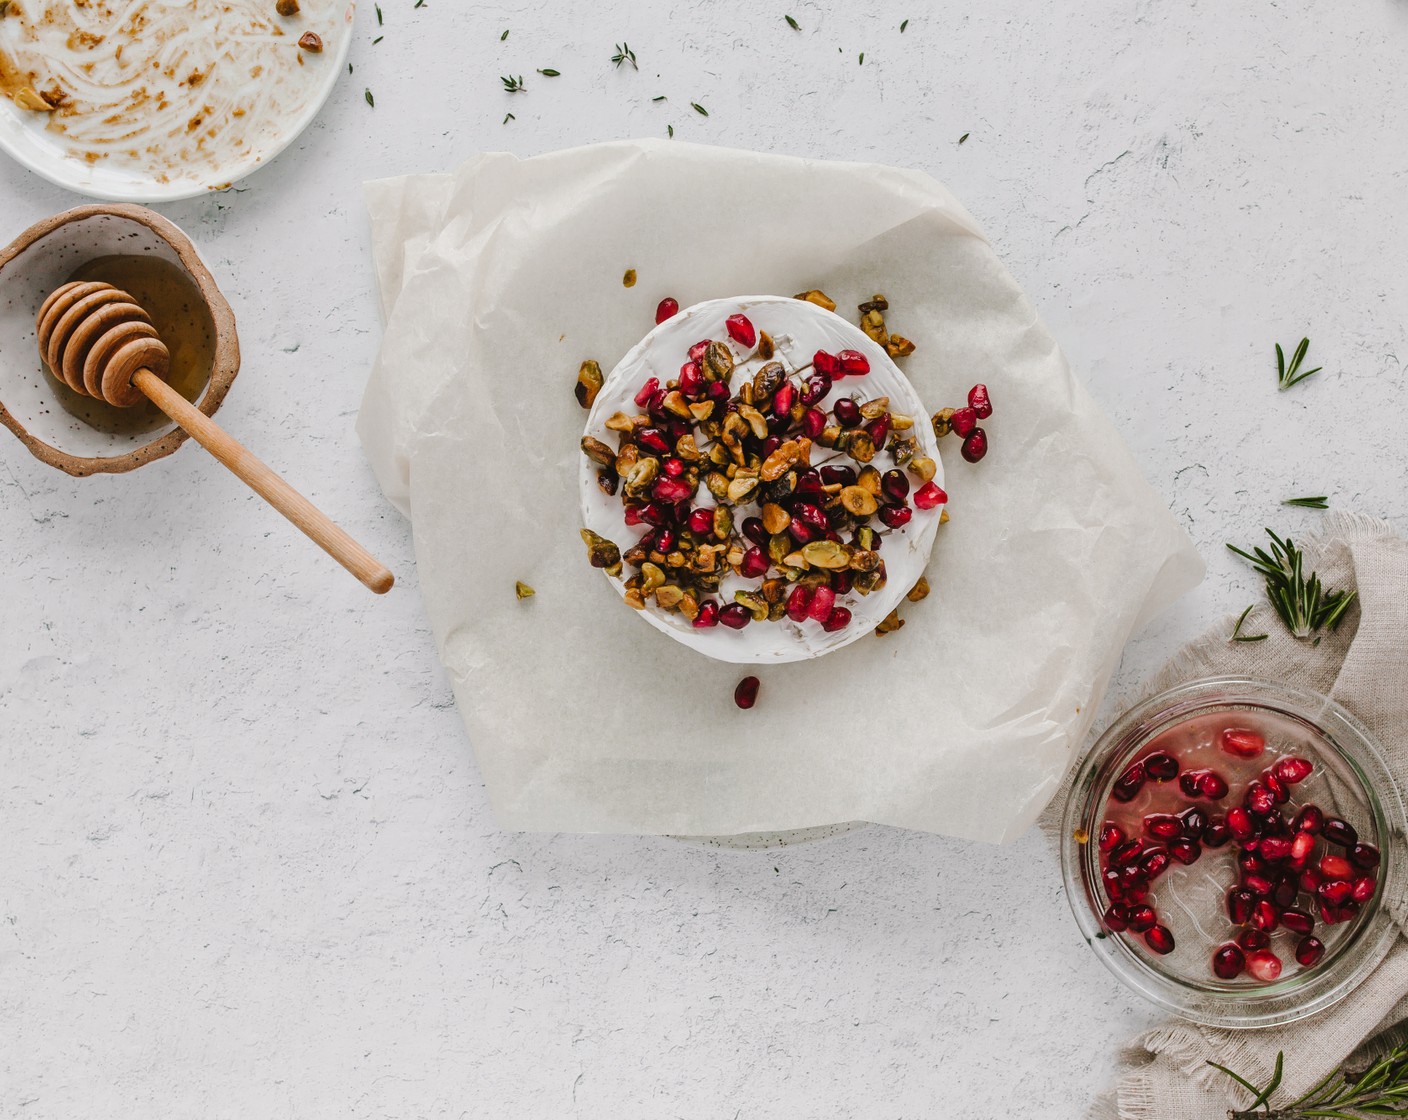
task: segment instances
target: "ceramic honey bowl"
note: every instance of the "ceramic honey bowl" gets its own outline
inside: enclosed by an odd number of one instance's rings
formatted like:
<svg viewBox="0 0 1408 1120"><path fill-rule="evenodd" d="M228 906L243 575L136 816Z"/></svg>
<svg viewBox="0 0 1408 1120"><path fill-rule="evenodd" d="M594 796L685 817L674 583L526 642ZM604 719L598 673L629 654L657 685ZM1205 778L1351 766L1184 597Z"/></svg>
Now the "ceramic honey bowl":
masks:
<svg viewBox="0 0 1408 1120"><path fill-rule="evenodd" d="M234 315L189 238L167 219L142 207L119 204L82 206L43 220L22 233L0 253L0 419L41 461L75 476L129 471L174 452L188 436L155 406L119 409L70 389L44 365L37 343L36 314L53 291L70 281L102 279L131 290L149 312L172 352L171 385L208 417L215 413L239 370L240 357Z"/></svg>

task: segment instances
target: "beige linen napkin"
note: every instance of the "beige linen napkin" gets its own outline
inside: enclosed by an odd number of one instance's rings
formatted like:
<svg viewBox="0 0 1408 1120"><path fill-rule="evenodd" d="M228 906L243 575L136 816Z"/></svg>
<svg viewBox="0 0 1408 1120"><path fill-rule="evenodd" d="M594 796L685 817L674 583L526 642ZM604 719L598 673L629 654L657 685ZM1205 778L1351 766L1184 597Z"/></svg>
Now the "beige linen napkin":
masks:
<svg viewBox="0 0 1408 1120"><path fill-rule="evenodd" d="M1383 523L1363 516L1332 514L1319 536L1302 543L1307 559L1329 587L1357 588L1359 600L1337 630L1315 646L1292 638L1267 607L1260 612L1269 639L1255 644L1230 643L1231 622L1223 623L1187 647L1149 684L1149 695L1184 681L1212 675L1243 674L1323 692L1342 704L1372 731L1400 785L1408 786L1408 543ZM1095 1103L1090 1120L1223 1120L1230 1106L1246 1107L1247 1093L1206 1063L1215 1060L1261 1086L1271 1077L1278 1051L1286 1052L1283 1094L1271 1103L1294 1099L1347 1060L1358 1060L1362 1045L1376 1050L1375 1037L1408 1015L1408 942L1400 940L1365 984L1339 1004L1311 1018L1285 1027L1231 1032L1175 1020L1138 1038L1124 1057L1128 1068L1114 1092ZM1401 929L1408 914L1408 900L1401 893L1384 900Z"/></svg>

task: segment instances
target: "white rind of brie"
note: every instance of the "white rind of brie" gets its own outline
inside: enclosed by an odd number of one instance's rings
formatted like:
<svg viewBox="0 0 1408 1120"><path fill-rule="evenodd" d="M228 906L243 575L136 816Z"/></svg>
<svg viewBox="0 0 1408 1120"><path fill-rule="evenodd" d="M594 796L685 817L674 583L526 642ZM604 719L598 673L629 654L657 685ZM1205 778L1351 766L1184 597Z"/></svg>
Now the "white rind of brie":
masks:
<svg viewBox="0 0 1408 1120"><path fill-rule="evenodd" d="M858 350L870 361L870 374L838 380L829 396L818 406L828 411L842 395L862 401L889 396L891 411L914 416L915 424L907 433L938 466L934 483L944 486L942 464L926 408L911 385L882 347L838 315L806 301L774 296L747 296L709 301L692 306L654 328L611 370L590 412L584 433L617 448L620 437L604 425L615 412L639 413L633 397L651 376L662 384L677 378L691 345L707 338L728 343L738 363L730 385L735 390L763 364L754 352L746 352L730 339L724 321L733 314L744 313L759 332L766 332L776 343L775 357L791 376L810 366L815 351ZM754 622L737 631L721 625L700 630L684 617L649 604L640 613L651 626L710 658L731 663L787 663L819 657L867 635L904 600L927 566L943 506L926 511L915 508L911 521L901 529L888 529L875 518L870 522L884 540L879 552L887 568L886 586L868 595L851 592L836 599L854 615L848 627L828 634L817 621ZM646 531L646 527L625 525L622 497L606 495L597 484L597 466L582 455L579 475L583 525L628 551ZM734 590L757 587L758 581L731 575L722 580L719 597L722 603L732 602ZM860 469L850 458L816 445L811 464L819 467L830 461ZM627 564L620 578L606 577L622 596L633 569ZM883 472L895 465L888 452L881 450L872 465ZM701 484L693 506L712 507L715 500ZM735 508L736 522L757 514L757 507L744 504ZM910 472L911 495L921 482Z"/></svg>

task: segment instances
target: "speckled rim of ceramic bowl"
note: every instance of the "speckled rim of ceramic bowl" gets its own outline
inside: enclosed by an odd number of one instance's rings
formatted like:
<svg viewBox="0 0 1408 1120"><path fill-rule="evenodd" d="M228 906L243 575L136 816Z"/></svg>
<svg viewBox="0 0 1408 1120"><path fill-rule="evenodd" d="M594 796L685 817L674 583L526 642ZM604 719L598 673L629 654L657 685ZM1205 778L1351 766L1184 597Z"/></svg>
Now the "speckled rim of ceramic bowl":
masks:
<svg viewBox="0 0 1408 1120"><path fill-rule="evenodd" d="M182 180L164 183L150 175L128 183L107 184L89 180L93 165L44 148L22 144L0 128L0 149L25 168L54 184L88 197L125 203L150 203L179 201L226 189L271 162L286 150L313 122L326 104L346 68L352 37L351 31L356 7L355 0L349 0L343 15L342 33L334 57L329 59L328 76L303 113L291 120L287 128L267 146L238 161L219 166L208 175L209 182ZM0 98L0 111L26 112L14 108L7 99Z"/></svg>
<svg viewBox="0 0 1408 1120"><path fill-rule="evenodd" d="M38 222L0 251L0 274L8 268L23 268L22 258L29 249L68 224L103 217L115 217L140 224L152 232L174 252L207 306L214 326L214 356L210 378L197 405L208 417L215 414L239 370L240 356L234 314L190 239L172 222L145 207L125 204L96 204L74 208ZM77 456L64 451L31 434L0 398L0 422L12 431L36 458L75 477L126 472L174 453L188 437L179 426L128 452L112 456ZM0 363L0 395L4 388L4 368ZM37 293L36 309L48 293Z"/></svg>

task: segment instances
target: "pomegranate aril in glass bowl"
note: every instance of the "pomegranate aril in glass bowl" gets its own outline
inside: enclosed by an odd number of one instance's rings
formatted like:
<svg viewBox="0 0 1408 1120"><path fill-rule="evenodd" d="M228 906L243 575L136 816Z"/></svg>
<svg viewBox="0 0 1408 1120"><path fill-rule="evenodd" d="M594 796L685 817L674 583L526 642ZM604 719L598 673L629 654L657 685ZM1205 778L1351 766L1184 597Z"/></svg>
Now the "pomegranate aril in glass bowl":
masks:
<svg viewBox="0 0 1408 1120"><path fill-rule="evenodd" d="M1062 855L1068 892L1077 921L1108 967L1143 995L1189 1019L1226 1026L1257 1026L1294 1020L1340 999L1381 960L1396 932L1380 901L1400 872L1392 851L1404 832L1402 797L1369 735L1349 714L1325 698L1243 678L1191 682L1153 698L1119 717L1084 757L1066 813Z"/></svg>

